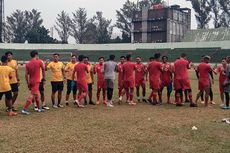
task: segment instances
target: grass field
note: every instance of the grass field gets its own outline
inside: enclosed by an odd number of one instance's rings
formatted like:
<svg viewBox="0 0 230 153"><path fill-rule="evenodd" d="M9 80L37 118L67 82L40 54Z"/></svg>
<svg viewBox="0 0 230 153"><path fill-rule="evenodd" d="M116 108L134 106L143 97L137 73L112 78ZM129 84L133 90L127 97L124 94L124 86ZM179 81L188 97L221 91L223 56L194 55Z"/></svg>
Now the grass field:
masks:
<svg viewBox="0 0 230 153"><path fill-rule="evenodd" d="M213 88L215 101L217 105L206 108L201 104L196 108L190 108L187 106L178 108L173 105L152 106L147 104L141 103L134 107L129 106L124 103L121 106L116 104L114 108L108 108L102 105L98 106L89 106L83 109L76 108L72 105L61 109L52 109L42 114L33 112L31 107L32 115L24 116L20 114L15 117L6 117L4 102L0 103L0 153L11 152L36 152L41 153L62 152L86 152L95 153L99 152L106 153L110 152L125 153L133 152L138 153L196 153L200 152L205 153L230 153L230 126L221 122L222 118L230 117L230 110L226 111L219 109L220 100L218 93L218 83L216 78ZM20 73L21 79L20 94L18 100L17 105L20 109L28 96L28 91L26 87L23 68L21 68ZM47 79L46 90L46 101L51 107L50 95L51 87ZM193 72L191 78L194 98L197 91L197 81ZM193 126L199 127L197 131L192 131L191 128ZM117 99L117 89L114 98Z"/></svg>

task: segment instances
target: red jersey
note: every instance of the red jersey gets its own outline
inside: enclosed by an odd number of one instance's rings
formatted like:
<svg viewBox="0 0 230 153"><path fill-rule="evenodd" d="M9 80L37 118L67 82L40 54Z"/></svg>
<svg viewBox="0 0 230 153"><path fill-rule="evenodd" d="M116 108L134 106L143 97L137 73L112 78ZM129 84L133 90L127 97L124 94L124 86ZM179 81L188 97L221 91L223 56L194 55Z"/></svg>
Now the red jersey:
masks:
<svg viewBox="0 0 230 153"><path fill-rule="evenodd" d="M219 73L219 82L224 83L224 81L228 78L226 77L225 68L222 66L224 65L221 65L217 67L217 73Z"/></svg>
<svg viewBox="0 0 230 153"><path fill-rule="evenodd" d="M122 69L123 65L123 64L120 63L120 65L119 63L117 69L118 67L118 81L122 81L123 79L123 67Z"/></svg>
<svg viewBox="0 0 230 153"><path fill-rule="evenodd" d="M189 61L184 59L179 59L175 61L174 64L174 70L175 76L174 74L175 79L189 79L188 69L189 65Z"/></svg>
<svg viewBox="0 0 230 153"><path fill-rule="evenodd" d="M128 61L124 63L122 69L123 67L123 77L124 81L134 81L134 75L135 67L135 63Z"/></svg>
<svg viewBox="0 0 230 153"><path fill-rule="evenodd" d="M29 75L29 83L32 84L39 83L41 81L40 78L40 69L44 69L44 65L42 61L41 60L33 59L29 61L26 65L26 69Z"/></svg>
<svg viewBox="0 0 230 153"><path fill-rule="evenodd" d="M156 61L151 61L153 62L150 62L148 66L149 76L149 80L159 80L161 78L162 66L160 62Z"/></svg>
<svg viewBox="0 0 230 153"><path fill-rule="evenodd" d="M86 64L82 63L79 63L75 65L74 70L77 74L77 82L86 82L86 72L88 72L88 68Z"/></svg>
<svg viewBox="0 0 230 153"><path fill-rule="evenodd" d="M135 65L135 79L137 83L139 80L144 80L145 70L145 65L141 63L138 64L137 62Z"/></svg>
<svg viewBox="0 0 230 153"><path fill-rule="evenodd" d="M103 82L104 80L104 73L103 75L104 69L104 65L96 64L94 68L94 74L97 74L97 81L99 82Z"/></svg>
<svg viewBox="0 0 230 153"><path fill-rule="evenodd" d="M212 70L210 65L206 63L202 63L198 65L197 70L199 74L199 81L201 79L202 80L203 79L210 80L210 73Z"/></svg>
<svg viewBox="0 0 230 153"><path fill-rule="evenodd" d="M169 63L162 63L162 82L168 82L172 80L172 76L173 68L171 64Z"/></svg>

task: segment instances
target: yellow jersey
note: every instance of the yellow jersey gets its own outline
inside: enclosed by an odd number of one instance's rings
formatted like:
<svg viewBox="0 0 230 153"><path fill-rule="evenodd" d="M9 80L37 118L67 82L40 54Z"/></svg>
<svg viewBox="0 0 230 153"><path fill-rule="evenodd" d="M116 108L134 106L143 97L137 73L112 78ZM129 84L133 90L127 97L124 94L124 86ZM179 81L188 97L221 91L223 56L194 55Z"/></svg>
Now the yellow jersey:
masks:
<svg viewBox="0 0 230 153"><path fill-rule="evenodd" d="M87 84L91 84L93 81L92 76L91 78L91 74L93 71L93 65L91 64L87 64L88 72L90 73L86 73L86 80Z"/></svg>
<svg viewBox="0 0 230 153"><path fill-rule="evenodd" d="M73 63L71 62L67 63L67 64L65 68L66 73L67 71L66 76L68 80L72 80L73 70L74 72L74 67L75 67L77 63ZM77 81L77 78L76 75L74 80Z"/></svg>
<svg viewBox="0 0 230 153"><path fill-rule="evenodd" d="M64 80L62 70L64 68L64 64L61 62L50 62L47 66L47 68L51 70L51 81L55 82L62 81Z"/></svg>
<svg viewBox="0 0 230 153"><path fill-rule="evenodd" d="M10 60L12 61L8 61L7 64L7 65L13 69L12 76L12 78L10 80L10 84L13 84L18 83L17 79L16 72L18 69L17 61L15 60Z"/></svg>
<svg viewBox="0 0 230 153"><path fill-rule="evenodd" d="M11 90L10 81L10 77L12 77L14 72L14 71L11 67L7 66L0 66L0 92L6 92Z"/></svg>

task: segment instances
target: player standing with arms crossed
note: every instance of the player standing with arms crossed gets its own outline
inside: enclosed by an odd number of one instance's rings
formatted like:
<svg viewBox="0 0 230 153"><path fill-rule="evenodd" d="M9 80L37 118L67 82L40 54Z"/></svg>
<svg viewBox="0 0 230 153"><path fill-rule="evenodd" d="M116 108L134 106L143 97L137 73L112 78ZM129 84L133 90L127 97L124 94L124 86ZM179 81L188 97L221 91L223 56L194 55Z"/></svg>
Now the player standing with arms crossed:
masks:
<svg viewBox="0 0 230 153"><path fill-rule="evenodd" d="M53 56L53 61L48 64L46 62L46 70L50 69L51 71L51 80L52 92L51 97L53 108L63 108L63 105L61 105L62 93L64 86L64 82L66 82L65 72L64 65L63 63L59 61L60 55L58 53L54 53ZM58 102L56 105L55 100L55 95L57 91L58 93Z"/></svg>
<svg viewBox="0 0 230 153"><path fill-rule="evenodd" d="M168 57L166 56L162 56L162 77L161 88L159 94L159 101L162 102L162 93L165 86L167 89L167 103L170 104L171 104L170 98L172 90L173 90L172 80L173 78L173 66L169 63L168 62Z"/></svg>
<svg viewBox="0 0 230 153"><path fill-rule="evenodd" d="M31 51L31 53L30 54L32 59L26 65L26 69L25 76L28 87L31 92L31 93L26 102L22 110L22 113L26 115L28 115L30 114L28 110L29 105L35 100L36 104L36 105L38 108L38 112L42 112L45 110L41 109L40 108L40 94L39 89L40 81L40 68L42 71L42 82L46 81L45 78L45 69L44 65L40 59L39 61L38 52L36 51Z"/></svg>
<svg viewBox="0 0 230 153"><path fill-rule="evenodd" d="M94 70L94 74L97 74L97 93L96 97L97 95L97 100L96 104L99 105L100 103L100 93L102 89L103 95L103 100L104 102L102 103L106 104L106 86L104 78L104 57L100 57L99 59L98 57L98 61L99 63L95 65Z"/></svg>
<svg viewBox="0 0 230 153"><path fill-rule="evenodd" d="M135 70L135 80L136 90L136 94L138 102L140 102L140 87L142 87L142 101L145 102L146 102L145 96L146 94L146 81L147 79L146 70L147 72L146 67L141 61L142 60L141 57L137 57L136 59Z"/></svg>

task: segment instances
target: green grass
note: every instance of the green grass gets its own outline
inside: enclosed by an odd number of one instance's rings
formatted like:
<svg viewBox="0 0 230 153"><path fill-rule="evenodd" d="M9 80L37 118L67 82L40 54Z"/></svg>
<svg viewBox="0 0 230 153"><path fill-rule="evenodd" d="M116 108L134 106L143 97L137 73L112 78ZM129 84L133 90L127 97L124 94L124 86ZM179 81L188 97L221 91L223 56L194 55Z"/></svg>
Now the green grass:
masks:
<svg viewBox="0 0 230 153"><path fill-rule="evenodd" d="M40 152L102 152L106 153L108 152L127 153L131 152L142 153L200 153L230 153L230 130L229 125L220 122L222 118L230 117L230 112L219 109L220 100L218 93L218 83L216 77L213 87L215 101L217 105L206 108L201 104L196 108L190 108L187 106L178 108L173 105L153 106L147 104L141 103L134 107L132 107L124 103L120 105L115 104L115 108L108 108L102 105L96 106L89 106L83 109L78 109L72 105L61 109L53 109L41 114L33 112L31 107L32 115L24 116L20 114L15 117L7 117L4 111L5 108L3 100L0 104L0 147L1 153L10 152ZM29 94L27 87L23 78L24 74L24 68L20 68L21 83L20 92L16 106L21 108ZM46 102L51 107L50 96L51 87L49 82L50 73L47 74L46 95ZM197 83L194 72L191 72L191 82L193 90L193 96L195 96L197 89ZM197 126L199 130L195 131L190 130L192 126ZM114 100L117 101L117 90L115 90ZM95 95L95 89L96 85L94 85L94 97ZM164 93L164 100L166 98Z"/></svg>

